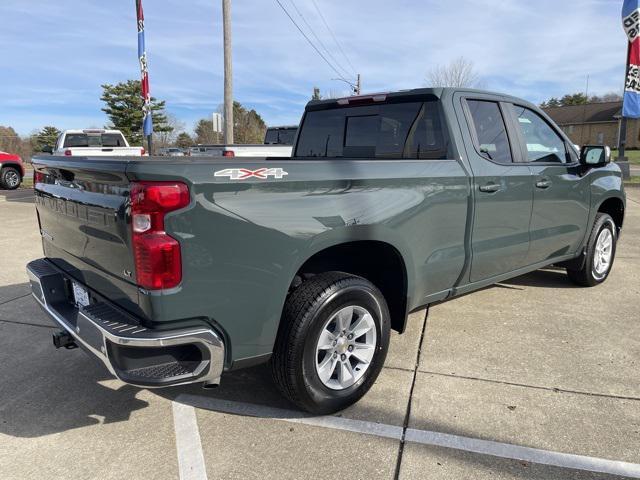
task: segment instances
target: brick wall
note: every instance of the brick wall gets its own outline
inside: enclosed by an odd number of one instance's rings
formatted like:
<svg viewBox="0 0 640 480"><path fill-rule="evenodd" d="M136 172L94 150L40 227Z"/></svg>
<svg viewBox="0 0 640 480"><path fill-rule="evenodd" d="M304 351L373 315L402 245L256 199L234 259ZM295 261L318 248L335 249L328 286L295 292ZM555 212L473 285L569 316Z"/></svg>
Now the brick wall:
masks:
<svg viewBox="0 0 640 480"><path fill-rule="evenodd" d="M596 123L565 125L560 126L563 130L575 144L579 145L594 144L604 144L616 148L618 143L618 138L619 122L604 122L602 123ZM636 119L628 119L627 126L627 148L631 148L635 149L640 148L640 121Z"/></svg>

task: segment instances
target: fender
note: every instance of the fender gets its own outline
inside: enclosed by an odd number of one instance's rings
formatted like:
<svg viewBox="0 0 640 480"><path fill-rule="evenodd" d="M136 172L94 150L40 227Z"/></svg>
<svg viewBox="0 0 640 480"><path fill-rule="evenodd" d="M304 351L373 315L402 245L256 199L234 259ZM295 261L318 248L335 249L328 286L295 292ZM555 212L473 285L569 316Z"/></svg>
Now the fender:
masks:
<svg viewBox="0 0 640 480"><path fill-rule="evenodd" d="M22 178L24 178L25 174L25 170L23 165L20 163L12 161L6 161L4 162L0 162L0 170L3 168L8 167L12 167L17 168L20 172Z"/></svg>

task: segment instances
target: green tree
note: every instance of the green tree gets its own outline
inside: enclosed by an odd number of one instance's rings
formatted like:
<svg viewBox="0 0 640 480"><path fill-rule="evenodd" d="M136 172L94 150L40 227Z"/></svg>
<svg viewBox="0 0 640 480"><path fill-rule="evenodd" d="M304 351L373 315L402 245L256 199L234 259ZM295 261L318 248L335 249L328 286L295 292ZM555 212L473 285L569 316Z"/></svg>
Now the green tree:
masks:
<svg viewBox="0 0 640 480"><path fill-rule="evenodd" d="M32 136L33 141L32 143L34 151L41 152L44 146L51 146L53 147L56 143L57 139L61 132L60 130L53 126L45 126L44 128L36 133Z"/></svg>
<svg viewBox="0 0 640 480"><path fill-rule="evenodd" d="M540 106L542 108L550 108L562 106L560 102L557 98L553 97L547 101L541 103Z"/></svg>
<svg viewBox="0 0 640 480"><path fill-rule="evenodd" d="M175 142L177 147L180 148L187 148L193 145L194 143L193 139L192 138L188 133L184 132L181 132L177 137Z"/></svg>
<svg viewBox="0 0 640 480"><path fill-rule="evenodd" d="M194 129L195 135L195 143L200 144L217 144L221 143L221 134L213 131L213 121L210 119L200 119L196 124Z"/></svg>
<svg viewBox="0 0 640 480"><path fill-rule="evenodd" d="M584 93L575 93L573 94L569 94L565 95L560 99L560 103L564 106L577 105L584 105L588 103L588 99Z"/></svg>
<svg viewBox="0 0 640 480"><path fill-rule="evenodd" d="M142 130L143 116L142 110L144 103L141 93L141 85L139 80L129 80L115 85L107 84L102 85L103 93L100 99L107 105L101 110L106 113L113 127L122 131L132 145L141 145L143 140L143 134ZM154 128L154 132L162 134L174 130L168 123L165 111L165 101L160 101L151 96L151 106Z"/></svg>
<svg viewBox="0 0 640 480"><path fill-rule="evenodd" d="M249 110L243 106L238 102L234 102L234 140L236 144L259 144L263 143L267 126L261 116L253 109ZM195 141L199 144L218 144L222 142L222 134L213 132L213 121L210 119L201 119L196 124L194 131L196 136ZM217 109L221 113L222 107Z"/></svg>
<svg viewBox="0 0 640 480"><path fill-rule="evenodd" d="M256 144L263 143L267 126L260 115L254 109L248 110L238 102L234 102L234 137L235 143L242 144Z"/></svg>

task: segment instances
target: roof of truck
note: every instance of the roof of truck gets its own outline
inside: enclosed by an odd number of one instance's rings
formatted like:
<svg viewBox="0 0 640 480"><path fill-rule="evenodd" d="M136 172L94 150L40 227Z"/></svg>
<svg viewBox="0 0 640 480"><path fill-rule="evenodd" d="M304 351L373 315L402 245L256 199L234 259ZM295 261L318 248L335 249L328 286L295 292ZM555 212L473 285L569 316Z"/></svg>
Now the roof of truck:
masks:
<svg viewBox="0 0 640 480"><path fill-rule="evenodd" d="M92 134L90 133L99 134L97 133L104 134L121 134L121 130L108 129L90 128L88 129L72 129L66 130L62 133L69 134Z"/></svg>
<svg viewBox="0 0 640 480"><path fill-rule="evenodd" d="M321 100L313 100L308 103L306 109L309 110L321 110L336 105L363 104L371 102L384 102L390 98L395 99L417 97L423 99L426 97L432 97L438 99L446 95L456 92L460 92L479 95L485 95L498 96L507 99L515 98L502 93L478 89L451 87L439 88L420 88L386 92L368 93L363 95Z"/></svg>

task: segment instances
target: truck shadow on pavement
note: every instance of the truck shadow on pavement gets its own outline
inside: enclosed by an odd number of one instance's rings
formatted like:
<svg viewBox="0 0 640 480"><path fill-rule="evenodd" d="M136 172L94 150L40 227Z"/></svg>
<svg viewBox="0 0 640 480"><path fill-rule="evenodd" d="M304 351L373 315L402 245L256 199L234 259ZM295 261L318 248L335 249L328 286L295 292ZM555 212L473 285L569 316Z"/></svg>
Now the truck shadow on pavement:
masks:
<svg viewBox="0 0 640 480"><path fill-rule="evenodd" d="M0 434L18 437L34 438L102 423L106 424L127 421L133 412L147 407L149 403L136 397L140 389L114 381L102 365L85 354L81 349L65 350L56 350L52 344L51 335L56 330L35 302L26 302L25 298L29 293L28 283L0 286L0 376L2 383L0 390Z"/></svg>
<svg viewBox="0 0 640 480"><path fill-rule="evenodd" d="M0 391L0 433L20 437L37 437L93 425L129 421L132 412L149 407L148 401L137 398L142 389L124 384L112 378L104 366L81 350L56 350L51 343L51 334L55 329L35 304L31 307L7 318L0 312L0 374L3 379L3 387ZM308 416L281 396L272 380L268 364L224 374L222 386L212 390L204 390L199 384L152 390L160 398L172 401L182 394L246 403L287 410L291 415ZM504 282L496 287L522 289L526 287L567 288L573 287L563 270L553 268L538 271ZM0 298L12 298L18 292L23 293L25 284L0 287ZM370 412L372 419L386 414L374 409Z"/></svg>
<svg viewBox="0 0 640 480"><path fill-rule="evenodd" d="M532 287L553 289L557 288L568 289L581 288L569 279L564 268L556 267L549 267L501 282L492 286L498 288L506 286L517 287Z"/></svg>

